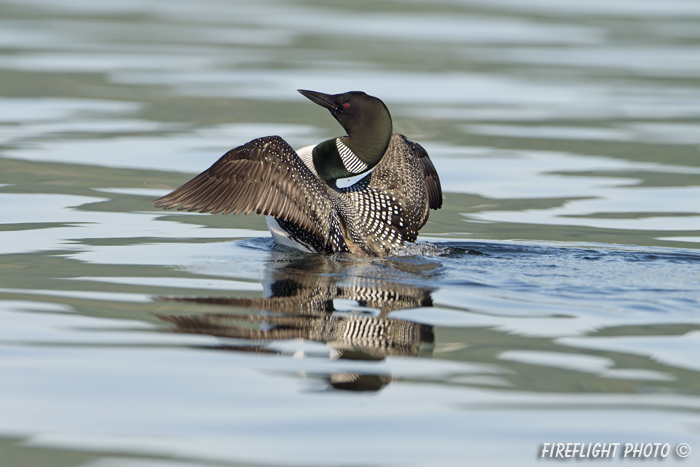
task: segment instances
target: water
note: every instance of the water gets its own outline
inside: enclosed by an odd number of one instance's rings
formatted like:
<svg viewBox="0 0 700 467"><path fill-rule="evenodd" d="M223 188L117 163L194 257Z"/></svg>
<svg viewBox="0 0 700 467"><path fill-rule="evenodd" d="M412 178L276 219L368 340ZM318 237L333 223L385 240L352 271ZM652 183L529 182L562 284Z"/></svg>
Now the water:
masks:
<svg viewBox="0 0 700 467"><path fill-rule="evenodd" d="M0 10L0 465L107 467L361 465L534 465L545 443L619 443L618 463L626 443L670 443L667 465L685 461L674 453L680 442L700 450L700 64L700 7L696 1L417 1L351 2L279 1L230 2L2 0ZM260 216L216 216L160 211L149 202L201 172L229 148L263 135L280 134L297 149L342 132L331 116L296 93L297 87L335 93L358 88L383 99L391 109L396 130L425 146L439 171L445 193L444 209L432 213L417 245L394 257L375 259L306 255L275 247Z"/></svg>

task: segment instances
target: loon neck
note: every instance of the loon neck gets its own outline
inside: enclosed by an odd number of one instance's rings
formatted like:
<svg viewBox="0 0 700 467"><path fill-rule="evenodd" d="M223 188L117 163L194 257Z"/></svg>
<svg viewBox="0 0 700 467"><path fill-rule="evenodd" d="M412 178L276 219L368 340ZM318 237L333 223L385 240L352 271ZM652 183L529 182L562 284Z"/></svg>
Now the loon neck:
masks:
<svg viewBox="0 0 700 467"><path fill-rule="evenodd" d="M389 144L392 129L390 121L388 128L384 128L384 133L381 137L361 138L354 135L348 135L323 141L314 147L312 156L314 166L320 178L327 182L333 182L338 179L345 178L360 174L373 168L382 158Z"/></svg>
<svg viewBox="0 0 700 467"><path fill-rule="evenodd" d="M319 177L327 182L331 182L341 178L345 178L360 174L374 167L381 159L386 149L385 147L376 150L370 153L356 151L350 139L346 136L326 140L315 146L312 153L313 164Z"/></svg>

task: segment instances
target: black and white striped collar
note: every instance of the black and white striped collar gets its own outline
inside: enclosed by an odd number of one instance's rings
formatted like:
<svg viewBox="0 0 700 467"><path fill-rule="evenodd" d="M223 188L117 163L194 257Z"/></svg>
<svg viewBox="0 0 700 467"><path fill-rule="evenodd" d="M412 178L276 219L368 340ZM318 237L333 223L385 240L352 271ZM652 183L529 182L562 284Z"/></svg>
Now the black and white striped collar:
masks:
<svg viewBox="0 0 700 467"><path fill-rule="evenodd" d="M357 174L361 173L367 170L370 167L365 163L347 146L342 142L341 138L336 138L336 146L342 160L344 166L350 173Z"/></svg>

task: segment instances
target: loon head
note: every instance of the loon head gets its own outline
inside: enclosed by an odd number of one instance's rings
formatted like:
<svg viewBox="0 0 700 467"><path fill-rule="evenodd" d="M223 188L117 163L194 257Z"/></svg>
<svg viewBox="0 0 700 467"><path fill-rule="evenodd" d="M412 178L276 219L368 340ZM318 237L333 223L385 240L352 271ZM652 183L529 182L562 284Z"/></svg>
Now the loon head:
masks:
<svg viewBox="0 0 700 467"><path fill-rule="evenodd" d="M322 179L330 181L359 174L372 168L380 161L388 146L392 133L392 123L391 116L385 104L379 99L359 91L353 91L333 95L307 90L297 90L314 103L328 109L345 130L348 135L322 142L314 148L313 155L314 164L317 172Z"/></svg>

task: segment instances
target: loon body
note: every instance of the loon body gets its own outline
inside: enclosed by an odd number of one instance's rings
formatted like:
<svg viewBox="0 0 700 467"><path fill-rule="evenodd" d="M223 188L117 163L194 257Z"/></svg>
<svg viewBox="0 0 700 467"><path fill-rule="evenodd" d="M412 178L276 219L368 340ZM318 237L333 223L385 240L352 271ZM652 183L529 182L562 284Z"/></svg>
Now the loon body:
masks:
<svg viewBox="0 0 700 467"><path fill-rule="evenodd" d="M388 110L381 100L358 91L332 95L303 90L298 91L307 98L328 109L348 133L344 136L330 139L295 152L288 143L278 136L262 137L230 150L208 169L172 192L153 202L160 208L192 211L233 214L256 212L267 216L267 224L275 242L309 252L330 253L349 252L369 256L382 256L390 253L393 247L416 241L418 232L427 221L430 209L439 209L442 205L442 191L438 175L426 151L419 145L398 134L392 134L392 121ZM336 180L364 173L375 169L351 187L337 188Z"/></svg>

